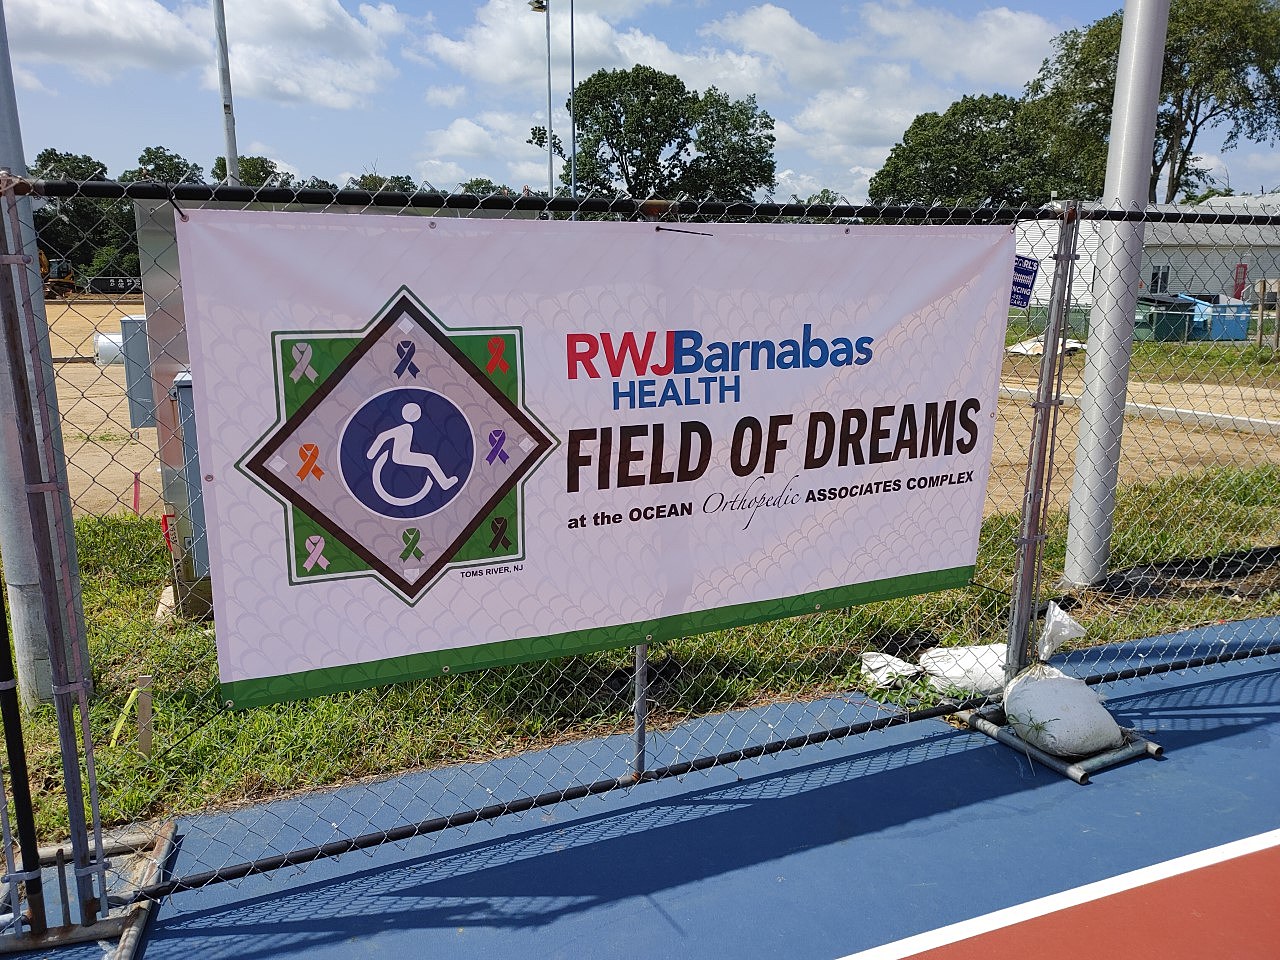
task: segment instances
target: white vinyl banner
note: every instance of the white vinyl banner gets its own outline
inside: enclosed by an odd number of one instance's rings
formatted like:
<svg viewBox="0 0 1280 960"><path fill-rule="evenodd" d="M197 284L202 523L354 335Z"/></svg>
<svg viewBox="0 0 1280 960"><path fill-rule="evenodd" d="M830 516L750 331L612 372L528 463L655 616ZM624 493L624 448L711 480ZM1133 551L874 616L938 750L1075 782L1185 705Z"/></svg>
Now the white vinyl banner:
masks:
<svg viewBox="0 0 1280 960"><path fill-rule="evenodd" d="M1015 242L1008 226L753 225L505 221L399 216L194 210L178 227L223 694L240 707L399 680L632 644L963 585L972 577L990 459Z"/></svg>

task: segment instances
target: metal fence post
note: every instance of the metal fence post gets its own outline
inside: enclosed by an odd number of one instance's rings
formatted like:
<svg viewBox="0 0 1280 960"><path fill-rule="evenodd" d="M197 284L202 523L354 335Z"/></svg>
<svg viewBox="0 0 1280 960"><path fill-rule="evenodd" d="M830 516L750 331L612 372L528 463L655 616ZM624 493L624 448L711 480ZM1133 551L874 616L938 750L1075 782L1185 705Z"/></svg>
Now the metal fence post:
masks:
<svg viewBox="0 0 1280 960"><path fill-rule="evenodd" d="M28 923L32 934L41 935L48 929L41 876L38 843L30 787L21 715L11 654L10 635L5 614L4 592L0 590L0 718L3 728L11 787L13 810L21 862L19 876L11 875L8 882L15 890L20 876L23 882L29 911Z"/></svg>
<svg viewBox="0 0 1280 960"><path fill-rule="evenodd" d="M634 747L633 774L638 783L646 769L646 736L649 680L648 659L648 643L635 646L634 712Z"/></svg>
<svg viewBox="0 0 1280 960"><path fill-rule="evenodd" d="M1064 206L1054 261L1048 317L1045 328L1038 384L1034 402L1033 431L1029 456L1014 574L1005 671L1006 683L1030 664L1030 624L1034 618L1040 582L1042 548L1045 535L1044 512L1048 481L1051 474L1053 450L1062 386L1064 352L1061 346L1067 327L1078 238L1078 205L1073 201Z"/></svg>
<svg viewBox="0 0 1280 960"><path fill-rule="evenodd" d="M1137 294L1143 250L1143 222L1105 222L1093 290L1093 305L1081 408L1081 435L1076 454L1064 579L1071 585L1092 585L1105 577L1109 559ZM1104 198L1125 210L1143 210L1149 196L1152 153L1170 0L1128 0L1123 23Z"/></svg>
<svg viewBox="0 0 1280 960"><path fill-rule="evenodd" d="M36 537L34 543L40 578L45 622L49 629L53 695L68 811L68 820L82 924L89 925L95 921L100 902L94 890L88 840L75 713L78 701L86 744L86 758L91 747L87 719L89 673L87 661L68 640L67 625L74 623L77 600L67 572L68 553L63 548L55 559L55 545L64 548L71 540L65 469L54 462L51 444L38 442L36 412L39 408L46 441L56 421L56 399L38 356L38 345L23 336L19 301L14 282L14 269L25 271L29 258L14 249L19 246L12 228L17 218L14 179L3 170L0 194L4 209L3 247L0 251L0 322L7 345L21 453L21 461L33 530L54 530L54 538ZM102 870L100 833L96 869ZM24 357L22 350L24 342L31 355Z"/></svg>
<svg viewBox="0 0 1280 960"><path fill-rule="evenodd" d="M20 693L28 708L53 699L50 659L30 517L27 506L14 418L9 413L14 406L13 389L8 377L7 345L0 339L0 547L3 551L10 612L13 619L12 636ZM0 7L0 165L22 174L25 170L5 21ZM22 248L35 255L34 242L29 248L24 241Z"/></svg>

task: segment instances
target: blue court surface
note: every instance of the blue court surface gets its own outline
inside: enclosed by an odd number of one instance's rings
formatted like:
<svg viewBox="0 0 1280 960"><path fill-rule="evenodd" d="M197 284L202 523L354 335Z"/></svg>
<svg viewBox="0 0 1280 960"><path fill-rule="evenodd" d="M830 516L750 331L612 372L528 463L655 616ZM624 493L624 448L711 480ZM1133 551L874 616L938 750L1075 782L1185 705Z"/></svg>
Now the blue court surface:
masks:
<svg viewBox="0 0 1280 960"><path fill-rule="evenodd" d="M1017 919L1021 905L1104 898L1117 877L1180 872L1166 864L1240 841L1268 847L1280 821L1280 659L1273 656L1109 685L1108 705L1121 724L1137 729L1166 748L1163 760L1142 759L1095 774L1090 785L1078 786L987 737L926 721L471 827L171 897L154 914L140 954L148 960L207 958L363 957L538 958L573 957L897 958L992 927ZM1163 945L1174 936L1161 910L1147 910L1114 920L1151 950L1123 956L1181 956ZM1280 957L1280 895L1252 914L1272 946L1257 956ZM1074 939L1075 956L1110 956L1108 926L1095 920ZM1131 645L1125 654L1143 663L1186 642ZM295 816L314 822L315 803L301 800ZM102 956L83 947L56 956ZM1280 888L1279 875L1267 875L1267 890ZM1274 857L1264 869L1280 875ZM1231 625L1216 629L1229 641Z"/></svg>

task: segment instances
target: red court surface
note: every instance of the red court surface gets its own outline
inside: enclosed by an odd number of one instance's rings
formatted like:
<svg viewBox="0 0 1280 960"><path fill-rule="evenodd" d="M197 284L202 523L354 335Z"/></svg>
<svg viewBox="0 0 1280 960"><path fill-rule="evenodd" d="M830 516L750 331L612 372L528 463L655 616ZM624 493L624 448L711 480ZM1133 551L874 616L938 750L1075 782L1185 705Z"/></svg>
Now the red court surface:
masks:
<svg viewBox="0 0 1280 960"><path fill-rule="evenodd" d="M1132 958L1158 957L1162 960L1272 960L1280 955L1280 831L1275 831L1005 910L854 955L847 960L964 960L975 957L1033 957L1039 960L1078 960L1083 955Z"/></svg>

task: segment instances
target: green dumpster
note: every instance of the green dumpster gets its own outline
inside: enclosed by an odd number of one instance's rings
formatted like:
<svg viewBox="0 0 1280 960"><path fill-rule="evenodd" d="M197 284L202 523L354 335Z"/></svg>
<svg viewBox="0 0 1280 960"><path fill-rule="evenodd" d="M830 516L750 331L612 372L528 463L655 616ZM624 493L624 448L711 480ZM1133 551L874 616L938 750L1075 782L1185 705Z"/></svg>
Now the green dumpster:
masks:
<svg viewBox="0 0 1280 960"><path fill-rule="evenodd" d="M1142 341L1183 342L1191 338L1194 303L1161 295L1142 295L1138 299L1135 321L1134 339Z"/></svg>

